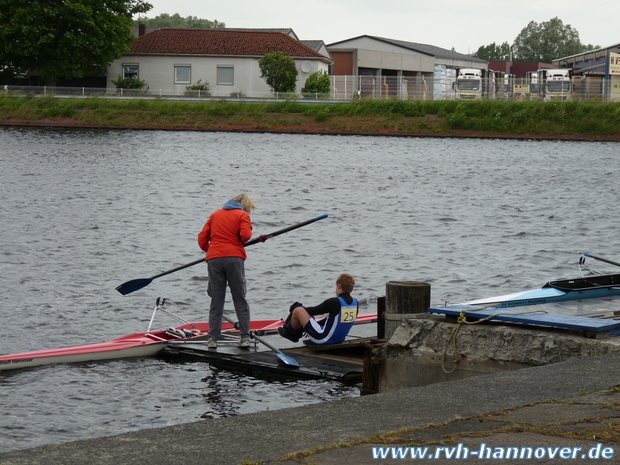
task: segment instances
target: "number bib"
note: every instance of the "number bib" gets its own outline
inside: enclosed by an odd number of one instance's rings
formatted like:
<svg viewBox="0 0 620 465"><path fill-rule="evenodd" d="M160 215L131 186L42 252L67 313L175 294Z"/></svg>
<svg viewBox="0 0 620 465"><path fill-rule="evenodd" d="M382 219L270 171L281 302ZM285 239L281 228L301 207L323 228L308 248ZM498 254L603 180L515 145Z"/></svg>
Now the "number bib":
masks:
<svg viewBox="0 0 620 465"><path fill-rule="evenodd" d="M342 307L341 310L340 319L340 323L353 323L355 320L357 316L357 306L352 306L354 307Z"/></svg>

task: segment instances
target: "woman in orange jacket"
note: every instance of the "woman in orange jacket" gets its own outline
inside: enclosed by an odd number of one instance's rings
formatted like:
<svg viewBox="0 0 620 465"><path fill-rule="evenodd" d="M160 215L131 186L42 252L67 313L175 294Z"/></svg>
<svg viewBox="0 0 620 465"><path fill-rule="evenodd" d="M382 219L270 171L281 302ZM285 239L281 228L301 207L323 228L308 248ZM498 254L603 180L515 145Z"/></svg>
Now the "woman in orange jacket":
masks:
<svg viewBox="0 0 620 465"><path fill-rule="evenodd" d="M207 292L211 299L209 315L209 335L208 348L217 348L217 341L221 334L221 328L227 284L230 288L232 298L239 325L241 339L237 347L250 348L250 309L245 297L247 290L245 275L244 262L247 257L244 244L252 238L252 227L250 213L257 208L249 195L244 193L238 195L226 203L223 208L212 213L198 236L199 247L206 252L206 257L209 280Z"/></svg>

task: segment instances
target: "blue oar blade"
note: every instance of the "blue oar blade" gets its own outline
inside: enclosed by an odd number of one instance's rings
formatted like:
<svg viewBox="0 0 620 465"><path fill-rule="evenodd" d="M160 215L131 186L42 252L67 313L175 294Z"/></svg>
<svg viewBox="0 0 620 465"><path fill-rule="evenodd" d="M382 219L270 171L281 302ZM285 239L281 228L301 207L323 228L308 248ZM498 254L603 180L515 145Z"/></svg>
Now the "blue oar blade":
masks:
<svg viewBox="0 0 620 465"><path fill-rule="evenodd" d="M300 366L298 362L294 359L293 358L286 355L280 351L277 351L276 354L278 357L280 361L281 361L288 366L296 367Z"/></svg>
<svg viewBox="0 0 620 465"><path fill-rule="evenodd" d="M146 278L142 279L137 279L126 282L116 287L116 290L123 295L126 295L148 286L153 280L152 278Z"/></svg>
<svg viewBox="0 0 620 465"><path fill-rule="evenodd" d="M290 367L297 368L301 365L293 358L284 354L278 349L270 344L262 338L257 336L255 332L251 332L251 337L263 344L274 352L281 362ZM223 317L229 321L227 317Z"/></svg>

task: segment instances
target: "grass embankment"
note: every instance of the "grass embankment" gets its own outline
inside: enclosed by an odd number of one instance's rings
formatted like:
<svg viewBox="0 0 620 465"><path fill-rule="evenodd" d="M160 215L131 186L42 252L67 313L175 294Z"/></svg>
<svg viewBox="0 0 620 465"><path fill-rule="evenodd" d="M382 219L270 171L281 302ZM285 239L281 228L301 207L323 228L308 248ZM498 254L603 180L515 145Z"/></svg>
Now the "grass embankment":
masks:
<svg viewBox="0 0 620 465"><path fill-rule="evenodd" d="M294 101L276 102L241 103L222 101L201 101L193 102L158 99L148 100L119 100L96 98L13 97L0 95L0 125L33 125L84 127L266 132L424 136L553 138L568 139L620 140L620 103L569 102L461 101L356 101L336 104L322 103L309 105Z"/></svg>

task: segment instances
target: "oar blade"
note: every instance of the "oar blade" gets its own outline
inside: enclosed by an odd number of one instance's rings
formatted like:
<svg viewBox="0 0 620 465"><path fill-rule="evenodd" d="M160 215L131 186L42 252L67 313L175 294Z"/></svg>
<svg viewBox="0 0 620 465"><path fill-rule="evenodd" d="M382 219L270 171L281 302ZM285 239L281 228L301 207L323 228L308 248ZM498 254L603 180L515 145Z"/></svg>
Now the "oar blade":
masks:
<svg viewBox="0 0 620 465"><path fill-rule="evenodd" d="M262 338L257 336L255 332L251 332L251 337L255 339L273 351L281 362L287 366L293 368L299 368L299 363L293 358L283 353L278 349L270 344ZM229 321L226 316L224 318Z"/></svg>
<svg viewBox="0 0 620 465"><path fill-rule="evenodd" d="M294 367L297 368L300 366L298 362L293 358L289 356L286 355L280 351L277 351L276 354L280 361L284 363L286 365L290 367Z"/></svg>
<svg viewBox="0 0 620 465"><path fill-rule="evenodd" d="M131 280L120 285L116 287L116 290L123 295L126 295L148 286L153 280L152 278L145 278L143 279L139 279Z"/></svg>

